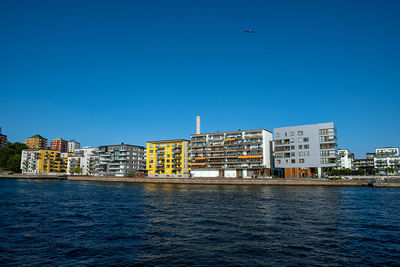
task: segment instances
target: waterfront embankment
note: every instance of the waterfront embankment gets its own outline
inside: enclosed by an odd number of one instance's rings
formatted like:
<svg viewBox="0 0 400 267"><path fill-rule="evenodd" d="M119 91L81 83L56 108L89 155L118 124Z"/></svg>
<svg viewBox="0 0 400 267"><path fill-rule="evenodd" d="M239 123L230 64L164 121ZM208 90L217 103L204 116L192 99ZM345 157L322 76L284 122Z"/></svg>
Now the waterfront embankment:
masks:
<svg viewBox="0 0 400 267"><path fill-rule="evenodd" d="M0 175L0 179L32 179L43 180L43 179L52 180L89 181L96 182L115 182L138 183L176 184L189 184L212 185L254 185L277 186L363 186L386 187L400 187L400 182L396 181L391 182L390 180L380 181L373 179L332 180L322 179L304 179L300 178L282 179L272 178L274 179L260 178L255 179L233 178L181 178L159 177L114 177L90 176L42 175L30 175L14 174L12 175Z"/></svg>

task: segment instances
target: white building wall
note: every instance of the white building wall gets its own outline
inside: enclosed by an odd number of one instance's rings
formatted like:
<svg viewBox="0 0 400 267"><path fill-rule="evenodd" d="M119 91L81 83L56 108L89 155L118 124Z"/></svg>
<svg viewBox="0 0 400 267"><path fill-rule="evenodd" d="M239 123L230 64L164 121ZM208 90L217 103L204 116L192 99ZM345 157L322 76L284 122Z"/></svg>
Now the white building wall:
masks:
<svg viewBox="0 0 400 267"><path fill-rule="evenodd" d="M210 170L196 169L191 171L191 176L194 177L218 177L219 175L219 171L217 170Z"/></svg>
<svg viewBox="0 0 400 267"><path fill-rule="evenodd" d="M79 143L74 140L70 140L72 141L68 141L67 150L67 152L70 152L72 153L76 150L74 149L79 149L80 147L80 143Z"/></svg>
<svg viewBox="0 0 400 267"><path fill-rule="evenodd" d="M40 154L39 150L23 150L21 156L21 169L23 174L38 174L39 170L39 158Z"/></svg>

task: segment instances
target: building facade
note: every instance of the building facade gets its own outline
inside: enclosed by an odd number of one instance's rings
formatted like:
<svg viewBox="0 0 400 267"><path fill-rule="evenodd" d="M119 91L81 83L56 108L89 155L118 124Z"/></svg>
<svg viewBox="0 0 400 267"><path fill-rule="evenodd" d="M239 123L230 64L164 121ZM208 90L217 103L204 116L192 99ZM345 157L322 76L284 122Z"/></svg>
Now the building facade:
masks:
<svg viewBox="0 0 400 267"><path fill-rule="evenodd" d="M179 139L177 140L153 141L147 142L146 149L146 169L149 176L180 176L189 174L189 140Z"/></svg>
<svg viewBox="0 0 400 267"><path fill-rule="evenodd" d="M380 174L386 174L388 173L388 169L392 169L394 170L390 173L397 174L400 172L400 163L399 148L397 147L384 147L380 148L376 148L375 151L376 151L374 159L374 168L379 169Z"/></svg>
<svg viewBox="0 0 400 267"><path fill-rule="evenodd" d="M272 132L262 129L257 130L242 130L230 132L221 132L191 135L190 151L191 163L191 177L227 177L234 178L238 177L249 178L257 176L270 176L273 168L272 153Z"/></svg>
<svg viewBox="0 0 400 267"><path fill-rule="evenodd" d="M67 152L68 148L68 141L64 140L60 137L59 137L52 140L51 139L50 146L51 150L53 150L63 152Z"/></svg>
<svg viewBox="0 0 400 267"><path fill-rule="evenodd" d="M99 149L97 148L85 147L83 148L75 149L74 156L68 157L67 169L67 173L70 175L76 173L75 171L78 166L81 170L81 173L77 173L77 174L86 175L96 175L96 168L99 164Z"/></svg>
<svg viewBox="0 0 400 267"><path fill-rule="evenodd" d="M338 169L348 169L352 170L353 168L354 153L350 153L350 151L346 149L340 149L338 150L337 165Z"/></svg>
<svg viewBox="0 0 400 267"><path fill-rule="evenodd" d="M30 149L47 149L47 145L48 141L47 139L38 134L35 135L27 138L24 142L25 145Z"/></svg>
<svg viewBox="0 0 400 267"><path fill-rule="evenodd" d="M145 148L143 146L129 145L123 143L119 145L115 145L99 146L99 163L96 168L96 172L100 175L105 176L128 176L140 172L145 172L146 168L146 164L144 152Z"/></svg>
<svg viewBox="0 0 400 267"><path fill-rule="evenodd" d="M299 177L310 177L318 175L320 178L325 168L332 167L336 167L337 147L337 136L335 126L333 122L323 123L286 127L274 128L274 147L275 167L284 169L284 178Z"/></svg>
<svg viewBox="0 0 400 267"><path fill-rule="evenodd" d="M21 167L22 173L27 174L44 174L65 172L67 171L68 157L74 155L71 153L62 153L58 151L48 150L36 150L28 149L22 151L21 158Z"/></svg>
<svg viewBox="0 0 400 267"><path fill-rule="evenodd" d="M7 143L7 135L2 134L1 131L1 126L0 129L0 148L3 147L5 147Z"/></svg>
<svg viewBox="0 0 400 267"><path fill-rule="evenodd" d="M372 174L374 170L374 158L370 158L366 157L368 158L362 158L354 159L353 162L353 169L357 170L362 169L364 169L365 170L367 174Z"/></svg>
<svg viewBox="0 0 400 267"><path fill-rule="evenodd" d="M67 152L74 153L76 149L79 149L80 147L80 143L75 141L73 138L72 140L68 141L67 146Z"/></svg>

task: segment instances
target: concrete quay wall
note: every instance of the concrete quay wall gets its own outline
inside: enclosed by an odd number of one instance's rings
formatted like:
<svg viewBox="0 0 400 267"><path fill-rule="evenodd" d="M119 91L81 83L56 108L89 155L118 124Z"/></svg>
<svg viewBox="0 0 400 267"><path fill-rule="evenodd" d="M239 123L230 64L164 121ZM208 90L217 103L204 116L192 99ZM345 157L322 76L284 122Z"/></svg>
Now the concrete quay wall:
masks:
<svg viewBox="0 0 400 267"><path fill-rule="evenodd" d="M219 178L164 178L156 177L158 178L148 177L140 178L118 177L105 177L83 176L68 176L68 180L75 181L90 181L113 182L121 182L144 183L157 183L180 184L199 184L222 185L271 185L305 186L372 186L372 181L346 181L327 180L307 179L241 179Z"/></svg>

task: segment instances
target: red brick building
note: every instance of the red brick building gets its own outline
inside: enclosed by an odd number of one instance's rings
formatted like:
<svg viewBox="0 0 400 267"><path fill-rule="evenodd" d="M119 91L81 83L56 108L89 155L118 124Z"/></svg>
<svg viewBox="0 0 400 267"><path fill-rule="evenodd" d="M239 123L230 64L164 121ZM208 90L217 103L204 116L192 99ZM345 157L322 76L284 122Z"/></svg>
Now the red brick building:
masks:
<svg viewBox="0 0 400 267"><path fill-rule="evenodd" d="M60 137L57 138L51 141L50 144L51 151L52 150L63 152L67 152L68 142L69 141L64 140Z"/></svg>

